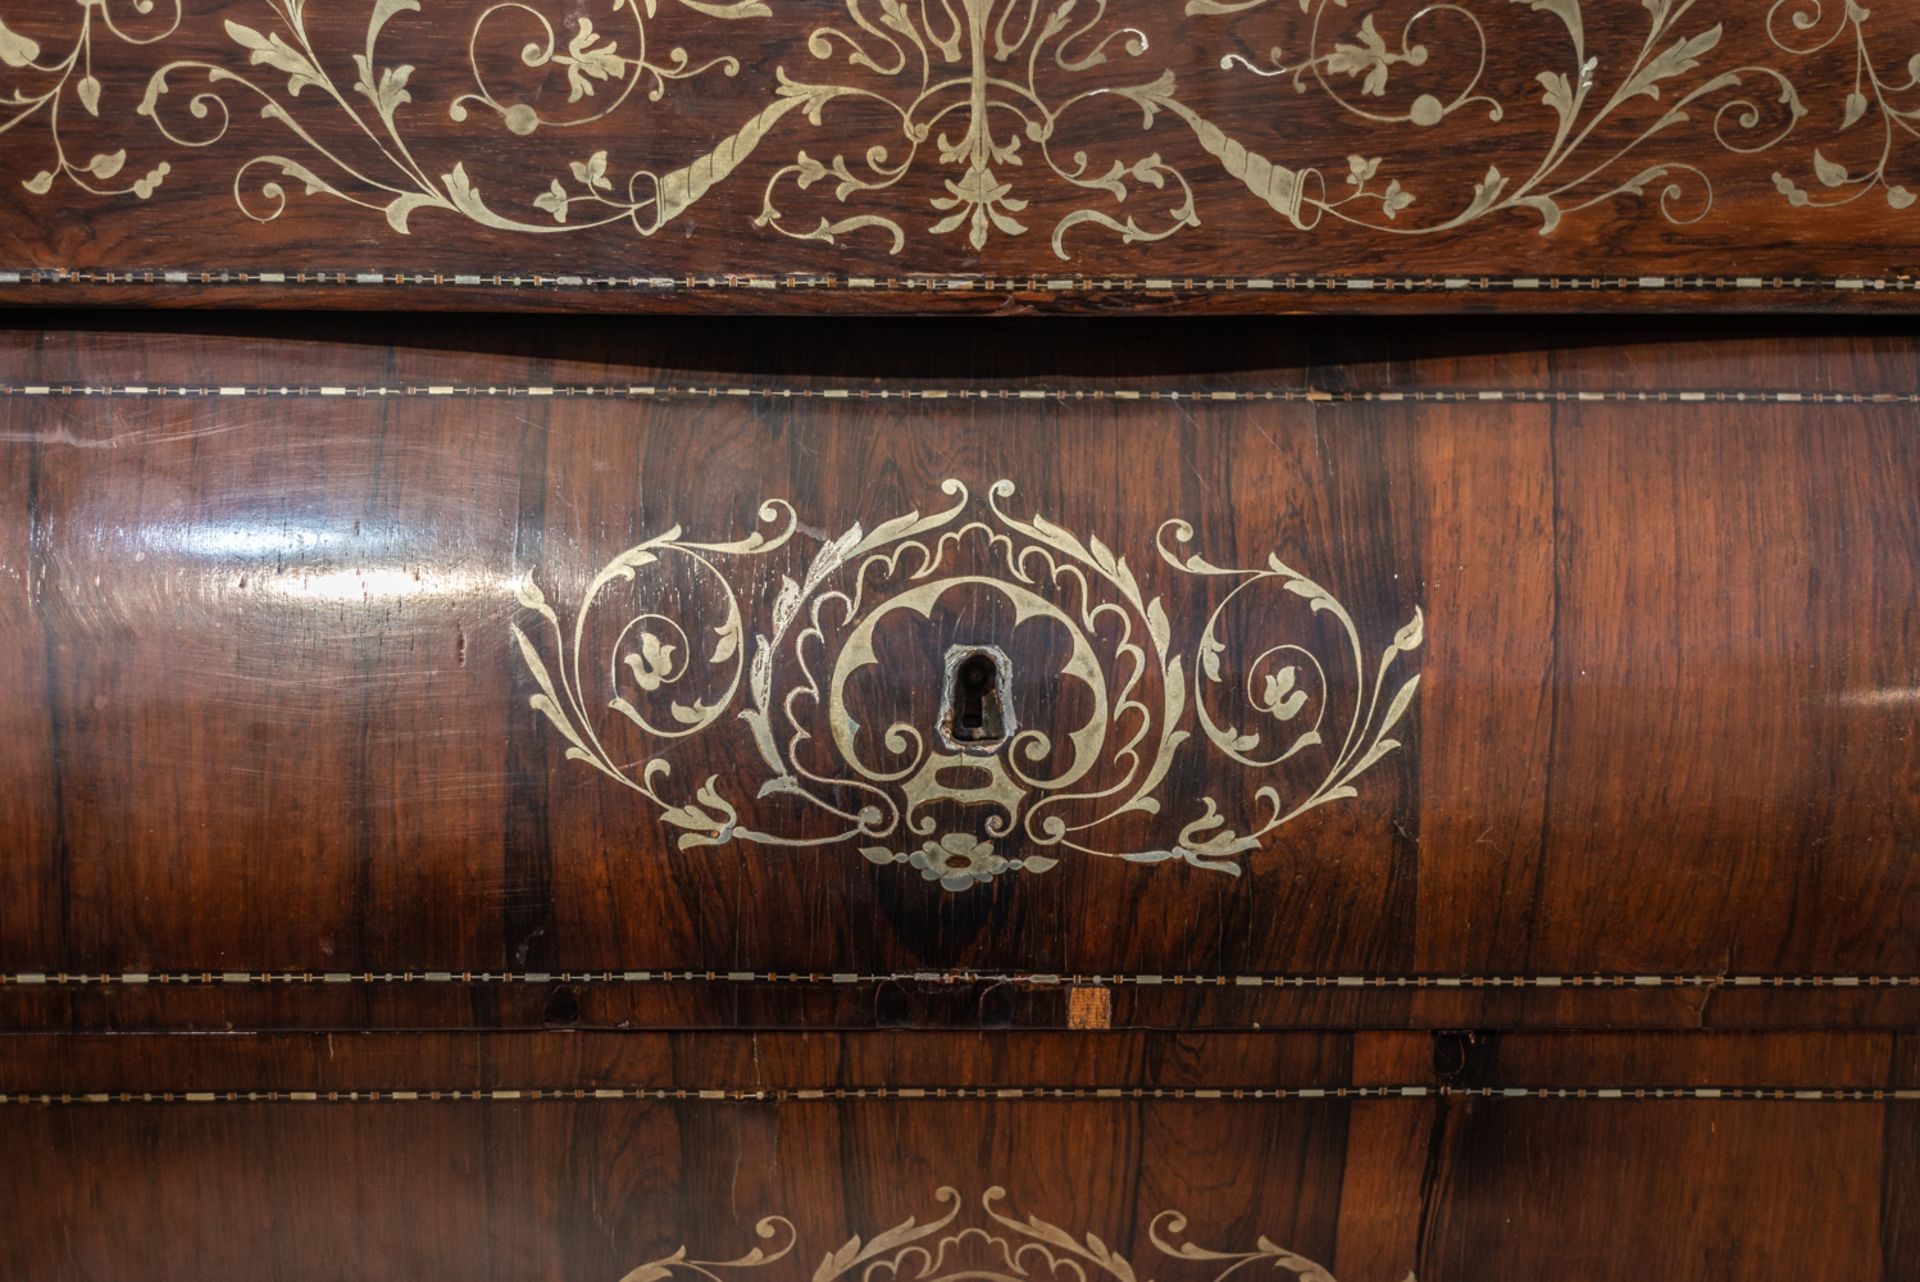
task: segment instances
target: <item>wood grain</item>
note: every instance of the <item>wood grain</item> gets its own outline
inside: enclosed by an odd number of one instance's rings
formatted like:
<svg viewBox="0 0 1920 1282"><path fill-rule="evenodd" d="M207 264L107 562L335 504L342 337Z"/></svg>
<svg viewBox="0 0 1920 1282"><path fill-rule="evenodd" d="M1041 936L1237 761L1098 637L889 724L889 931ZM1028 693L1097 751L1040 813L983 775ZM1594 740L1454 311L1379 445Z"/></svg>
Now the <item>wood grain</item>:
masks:
<svg viewBox="0 0 1920 1282"><path fill-rule="evenodd" d="M0 298L13 303L728 311L1250 310L1910 309L1919 238L1909 59L1917 21L1901 9L1742 0L1638 6L1581 0L1541 7L1475 0L1435 7L1400 0L1102 5L971 0L924 10L859 1L604 6L596 15L546 3L306 6L273 0L167 0L111 18L15 1L4 8L8 115L0 120Z"/></svg>
<svg viewBox="0 0 1920 1282"><path fill-rule="evenodd" d="M41 1038L0 1041L0 1089L85 1078L100 1088L177 1083L348 1089L435 1081L467 1087L729 1082L761 1089L810 1082L849 1092L865 1084L1130 1082L1150 1090L1194 1082L1349 1084L1414 1067L1433 1092L1423 1099L999 1101L829 1099L785 1102L572 1100L0 1105L9 1151L32 1156L0 1171L0 1200L33 1230L0 1239L10 1273L56 1279L134 1274L154 1280L267 1271L290 1278L515 1276L613 1278L686 1245L692 1259L734 1260L756 1244L755 1221L787 1216L801 1247L766 1275L796 1278L849 1239L942 1213L934 1190L950 1185L970 1200L1001 1186L1014 1216L1038 1215L1082 1242L1089 1233L1154 1277L1189 1275L1153 1247L1148 1229L1163 1210L1185 1212L1184 1240L1219 1251L1252 1251L1261 1235L1351 1279L1417 1277L1434 1282L1520 1272L1624 1279L1658 1273L1743 1279L1911 1277L1898 1246L1914 1232L1899 1139L1910 1131L1912 1103L1467 1099L1441 1094L1441 1083L1886 1083L1896 1051L1881 1036L1512 1034L1469 1044L1401 1034L1266 1034L1193 1038L1125 1035L571 1035L175 1038L134 1062L108 1038L67 1038L55 1060Z"/></svg>
<svg viewBox="0 0 1920 1282"><path fill-rule="evenodd" d="M9 573L26 589L4 606L7 844L0 1020L9 1028L1063 1026L1071 980L1110 987L1115 1026L1909 1027L1916 1004L1913 736L1913 350L1907 339L1827 328L1790 340L1736 328L1604 337L1600 332L1458 327L1434 350L1412 329L924 329L882 352L882 330L548 328L425 335L376 322L249 333L203 328L11 332L5 358ZM509 631L538 623L514 598L528 574L565 610L609 557L676 524L706 541L744 537L766 498L792 502L803 530L737 582L759 633L784 575L802 579L824 537L940 505L949 476L978 496L1010 478L1010 505L1123 551L1189 646L1218 595L1187 592L1153 551L1156 526L1177 515L1221 564L1260 564L1271 550L1339 595L1372 645L1424 610L1421 688L1374 773L1221 870L1080 856L952 893L907 863L874 867L851 840L786 850L742 840L686 848L658 806L566 756ZM854 693L884 715L931 727L938 670L915 666L953 642L1004 642L1017 673L1051 670L1061 643L956 607L896 636ZM623 761L658 751L686 793L711 775L748 824L802 823L754 791L757 750L734 717L687 741L618 740ZM1195 744L1174 755L1160 817L1133 816L1124 835L1168 841L1211 794L1231 828L1251 829L1260 777ZM1022 687L1028 723L1063 737L1085 710L1048 682ZM1273 618L1259 610L1229 624L1229 687ZM705 609L716 599L705 579L672 599ZM981 809L941 812L984 841Z"/></svg>
<svg viewBox="0 0 1920 1282"><path fill-rule="evenodd" d="M1543 1277L1906 1282L1920 1238L1920 899L1915 847L1916 341L1864 323L1329 322L793 323L81 315L15 316L0 344L0 988L0 1277L603 1281L728 1282L994 1278L1185 1282L1322 1268L1345 1282ZM1025 538L989 505L1110 548L1161 609L1184 689L1222 711L1198 648L1220 587L1154 552L1173 516L1215 565L1285 564L1339 598L1374 661L1419 607L1424 634L1393 663L1421 675L1387 752L1353 789L1215 866L1077 856L953 889L848 840L791 849L704 831L568 753L512 627L548 644L528 580L567 622L609 560L679 524L692 542L743 539L770 498L793 504L788 543L675 576L635 557L613 622L659 607L711 653L730 596L750 647L843 531L953 503L964 483L968 519ZM1057 767L1091 705L1066 627L1018 614L1006 571L955 542L973 582L894 622L848 686L870 755L893 720L935 736L945 648L992 643L1009 656L1011 706ZM765 755L734 715L676 741L598 719L616 775L659 757L683 800L706 776L751 831L832 836L831 825L756 789ZM1318 776L1236 765L1187 709L1156 812L1125 816L1115 839L1175 843L1204 795L1246 832L1268 784L1296 796ZM1331 703L1361 685L1338 627L1284 588L1224 618L1219 685L1262 697L1276 630L1325 662ZM1023 859L1052 848L946 798L934 829ZM647 650L590 626L621 697L646 700ZM833 789L857 775L818 721L803 756ZM1114 617L1101 615L1092 667L1121 689ZM914 590L875 571L867 615ZM878 1271L833 1262L856 1235Z"/></svg>

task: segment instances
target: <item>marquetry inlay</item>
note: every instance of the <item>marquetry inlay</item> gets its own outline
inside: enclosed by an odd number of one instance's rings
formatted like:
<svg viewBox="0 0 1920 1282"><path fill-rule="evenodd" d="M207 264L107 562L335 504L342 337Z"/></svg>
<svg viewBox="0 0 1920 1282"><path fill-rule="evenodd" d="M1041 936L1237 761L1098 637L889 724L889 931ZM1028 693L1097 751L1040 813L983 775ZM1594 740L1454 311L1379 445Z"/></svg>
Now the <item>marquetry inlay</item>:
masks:
<svg viewBox="0 0 1920 1282"><path fill-rule="evenodd" d="M101 0L65 8L3 0L0 15L0 175L23 218L3 283L265 284L274 289L362 283L664 289L1037 292L1541 291L1655 294L1665 288L1856 293L1905 288L1912 258L1920 81L1911 14L1835 0L1453 0L1197 0L1155 6L1139 0L815 0L777 8L760 0L620 0L586 11L536 0L374 0L323 10L302 0ZM218 233L219 262L188 262L167 230L183 219ZM361 272L317 272L310 250L343 238L367 248ZM1888 251L1835 273L1818 271L1822 248L1869 244L1876 233ZM112 227L118 262L72 250L80 227Z"/></svg>
<svg viewBox="0 0 1920 1282"><path fill-rule="evenodd" d="M1533 0L1541 31L1470 4L1427 5L1404 16L1312 0L1290 47L1251 52L1219 38L1224 19L1269 7L1270 0L1187 0L1182 37L1221 49L1217 75L1274 80L1273 94L1311 97L1310 111L1365 120L1382 151L1411 151L1452 117L1537 107L1538 155L1510 173L1495 165L1416 194L1384 155L1351 155L1340 169L1252 151L1240 119L1209 110L1210 89L1189 93L1123 7L966 0L934 8L853 0L794 21L757 0L668 3L707 20L697 50L661 44L675 24L650 0L618 0L604 18L555 18L529 3L479 7L466 25L466 89L437 106L453 123L495 126L516 138L666 110L688 111L703 79L743 75L742 50L774 33L804 34L804 54L755 76L758 106L715 146L669 169L634 168L602 147L576 157L534 194L482 195L488 172L456 150L447 168L415 157L421 115L413 80L432 47L418 0L375 0L351 52L327 43L301 0L220 7L227 46L214 56L170 57L209 16L176 0L120 16L112 5L86 5L53 30L17 11L0 30L0 60L31 88L15 89L9 126L40 123L50 163L23 180L33 195L150 197L173 172L172 161L132 162L132 153L216 148L234 158L234 199L250 219L280 218L295 193L357 204L405 235L423 209L522 234L622 226L650 237L681 216L762 146L785 153L763 190L756 226L803 241L874 235L898 253L911 235L961 235L977 251L992 237L1030 234L1028 187L1060 185L1085 203L1042 229L1058 259L1072 259L1069 241L1097 231L1128 242L1164 240L1200 222L1189 178L1152 146L1157 128L1183 129L1256 200L1300 230L1330 218L1386 233L1427 234L1524 211L1550 235L1565 217L1623 197L1648 198L1656 215L1680 225L1711 214L1712 180L1691 162L1641 163L1646 143L1668 130L1707 129L1717 146L1743 156L1780 148L1808 113L1793 65L1839 44L1862 67L1843 103L1843 129L1869 118L1886 126L1879 154L1851 167L1815 149L1773 176L1782 198L1797 208L1837 205L1875 194L1902 210L1915 196L1889 176L1900 136L1918 114L1897 101L1920 72L1880 46L1868 11L1850 2L1830 18L1820 0L1777 0L1751 50L1728 46L1724 19L1693 0L1649 0L1637 54L1623 50L1625 32L1590 30L1584 0ZM860 149L824 157L787 144L792 124L858 105L883 122ZM1075 112L1140 115L1141 141L1104 164L1061 143ZM93 66L96 44L111 41L160 51L136 105L113 104ZM1488 58L1518 52L1535 64L1539 103L1515 103L1489 82ZM518 68L564 74L565 100L539 102L495 70L519 35ZM944 187L913 224L889 193L916 165L939 167ZM69 142L60 107L118 121L120 148L96 152ZM285 130L285 151L252 154L230 131L237 108L253 109ZM1431 64L1441 69L1434 87L1399 101L1400 83ZM788 212L818 186L839 206L830 214Z"/></svg>
<svg viewBox="0 0 1920 1282"><path fill-rule="evenodd" d="M945 506L831 534L787 570L762 570L760 560L789 549L801 520L781 499L760 506L762 529L737 540L701 541L676 525L621 552L595 574L566 621L530 577L519 590L530 623L512 636L536 688L530 702L566 743L565 754L653 804L683 851L737 842L762 848L837 846L880 865L903 865L953 891L1086 857L1187 865L1232 875L1279 830L1316 809L1353 797L1372 768L1402 744L1393 734L1411 708L1421 679L1399 668L1425 635L1420 609L1383 645L1367 639L1337 596L1272 553L1255 566L1223 566L1206 559L1187 520L1165 519L1154 544L1160 569L1213 589L1203 611L1169 611L1164 594L1099 537L1016 511L1014 482L1000 479L980 499L949 478ZM1024 673L1056 715L1041 723L1021 712L1019 729L989 752L958 752L937 733L940 654L925 638L946 619L985 630L970 638L1050 656ZM735 758L754 767L684 781L660 750L725 723L745 723L751 739ZM1210 784L1197 796L1177 797L1165 785L1179 755L1209 751L1218 770L1252 776L1241 811L1224 808ZM749 628L743 599L764 591L772 600ZM667 603L701 598L702 584L720 604L704 611ZM785 803L748 819L740 807L770 798ZM1198 626L1176 639L1175 619Z"/></svg>
<svg viewBox="0 0 1920 1282"><path fill-rule="evenodd" d="M952 1085L904 1087L835 1085L780 1088L701 1086L589 1086L546 1084L537 1087L387 1086L369 1088L269 1087L190 1089L95 1090L85 1087L48 1091L0 1092L0 1106L57 1107L126 1105L345 1104L482 1103L492 1104L673 1103L696 1105L798 1105L899 1102L930 1106L971 1103L1052 1103L1213 1105L1224 1103L1336 1105L1349 1102L1398 1101L1415 1104L1454 1100L1510 1103L1571 1102L1602 1104L1875 1104L1920 1102L1920 1088L1838 1086L1617 1084L1473 1086L1398 1083L1321 1086L1058 1086L1038 1084Z"/></svg>
<svg viewBox="0 0 1920 1282"><path fill-rule="evenodd" d="M950 1186L937 1189L933 1200L945 1209L923 1222L917 1215L866 1236L857 1233L828 1253L811 1275L811 1282L880 1282L910 1276L918 1282L1027 1282L1046 1278L1061 1282L1136 1282L1136 1265L1094 1231L1072 1231L1032 1214L1021 1216L1006 1206L1007 1190L994 1185L972 1200ZM1152 1216L1145 1234L1161 1267L1197 1266L1196 1276L1219 1282L1244 1268L1309 1282L1335 1282L1334 1276L1320 1265L1261 1236L1250 1250L1216 1250L1184 1240L1189 1221L1181 1211L1166 1209ZM791 1220L775 1214L757 1222L754 1234L765 1243L731 1260L691 1260L686 1247L631 1270L619 1282L724 1281L741 1271L775 1265L796 1251L801 1236Z"/></svg>

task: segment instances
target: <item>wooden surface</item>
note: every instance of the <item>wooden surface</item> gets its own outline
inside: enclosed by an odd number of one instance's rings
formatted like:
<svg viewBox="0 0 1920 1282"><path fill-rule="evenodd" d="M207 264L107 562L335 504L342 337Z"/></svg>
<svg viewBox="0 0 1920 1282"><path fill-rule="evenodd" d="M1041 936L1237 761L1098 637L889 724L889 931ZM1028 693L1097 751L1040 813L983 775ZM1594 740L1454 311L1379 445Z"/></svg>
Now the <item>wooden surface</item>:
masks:
<svg viewBox="0 0 1920 1282"><path fill-rule="evenodd" d="M1058 977L1117 976L1120 1022L1442 1024L1472 1020L1898 1024L1920 993L1871 981L1920 975L1910 743L1915 732L1913 350L1907 339L1739 337L1609 346L1580 331L1535 347L1500 329L1461 334L1457 352L1410 357L1399 332L1253 329L1222 351L1213 333L925 330L874 377L876 330L829 331L819 349L784 347L783 330L538 331L507 337L496 354L415 346L366 325L277 336L12 331L5 357L10 598L0 630L17 675L6 691L6 973L209 975L213 984L151 990L25 984L0 990L11 1021L100 1020L151 1009L191 1023L476 1019L431 973L612 974L574 992L585 1022L778 1022L803 1009L832 1022L901 1018L1061 1019ZM1053 746L1037 765L1021 739L988 759L1015 802L924 790L946 648L981 643L1010 652L1017 719ZM1094 584L1020 560L1032 596L1105 616L1016 619L1003 544L1040 545L1036 515L1066 534L1040 549ZM901 540L831 567L821 552L913 511L942 545L936 574ZM1003 862L955 890L913 861L950 836ZM652 546L583 632L577 681L571 630L593 578L630 548ZM752 670L765 647L782 748L788 788L756 746ZM1338 621L1269 568L1270 556L1324 588L1353 621L1363 672ZM1053 803L1043 781L1085 757L1093 800ZM582 700L563 728L536 710L543 672ZM659 544L717 545L795 525L784 544L692 557ZM1420 980L1563 979L1558 988L1409 989ZM1285 665L1305 706L1290 722L1260 704ZM843 672L849 752L828 727L829 669ZM1125 560L1137 601L1098 573L1092 540ZM1732 976L1824 982L1820 989L1738 992ZM1352 790L1276 827L1274 813L1324 795L1329 778ZM1268 575L1227 581L1191 571L1187 555ZM863 604L849 624L839 596L870 556ZM648 667L647 634L699 659ZM827 622L812 641L775 626L781 611ZM877 663L839 662L870 619ZM723 338L745 357L729 371L697 367ZM605 747L607 770L567 752L578 735ZM925 618L898 603L944 582ZM544 1002L500 991L518 1023ZM409 973L417 985L319 979ZM1396 725L1382 707L1418 673ZM1297 743L1325 704L1323 744ZM314 981L227 983L228 971ZM1397 744L1354 775L1363 745ZM1083 634L1091 675L1069 671Z"/></svg>
<svg viewBox="0 0 1920 1282"><path fill-rule="evenodd" d="M79 1072L106 1091L189 1083L212 1098L144 1103L0 1104L0 1133L17 1159L0 1170L0 1197L14 1214L0 1260L20 1277L618 1278L685 1245L691 1260L729 1260L798 1243L756 1273L771 1280L834 1276L823 1260L857 1235L887 1260L905 1245L882 1231L942 1215L941 1187L965 1197L968 1224L1006 1232L980 1210L981 1195L1005 1188L1001 1213L1058 1226L1053 1247L1098 1274L1087 1253L1115 1252L1142 1277L1213 1279L1235 1259L1170 1259L1153 1238L1224 1252L1295 1251L1348 1281L1501 1277L1906 1279L1914 1277L1916 1103L1640 1097L1634 1086L1919 1086L1911 1040L1862 1035L1541 1035L1432 1039L1404 1034L1022 1035L669 1035L662 1034L177 1038L135 1057L97 1037L65 1041L66 1068L33 1067L18 1038L0 1044L8 1079L33 1088ZM952 1278L996 1263L992 1243L957 1244L923 1275ZM1621 1098L1541 1099L1538 1088L1601 1081L1627 1088ZM1165 1092L1160 1098L1091 1098L1074 1086L1127 1083ZM1286 1100L1234 1098L1232 1088L1280 1086L1327 1094ZM273 1103L226 1099L226 1089L319 1092ZM353 1090L421 1091L421 1098L347 1099ZM1394 1083L1391 1096L1340 1094L1347 1084ZM1171 1098L1180 1088L1226 1089L1224 1098ZM789 1086L828 1096L772 1098ZM754 1224L784 1216L763 1242ZM982 1082L991 1098L952 1096Z"/></svg>
<svg viewBox="0 0 1920 1282"><path fill-rule="evenodd" d="M1369 322L541 322L206 316L11 318L0 354L0 1054L0 1276L51 1279L696 1278L702 1260L727 1282L1023 1275L1198 1282L1320 1265L1340 1278L1912 1279L1920 1240L1920 882L1916 878L1916 341L1856 324ZM950 645L1003 651L1019 738L921 786ZM1049 802L1047 784L1085 755L1087 799ZM1323 740L1264 766L1321 717Z"/></svg>
<svg viewBox="0 0 1920 1282"><path fill-rule="evenodd" d="M1085 309L1335 310L1908 308L1920 249L1917 18L1902 8L1783 0L1459 0L1196 0L1180 3L993 0L559 4L159 0L147 6L8 2L0 19L0 299L27 303L837 311Z"/></svg>

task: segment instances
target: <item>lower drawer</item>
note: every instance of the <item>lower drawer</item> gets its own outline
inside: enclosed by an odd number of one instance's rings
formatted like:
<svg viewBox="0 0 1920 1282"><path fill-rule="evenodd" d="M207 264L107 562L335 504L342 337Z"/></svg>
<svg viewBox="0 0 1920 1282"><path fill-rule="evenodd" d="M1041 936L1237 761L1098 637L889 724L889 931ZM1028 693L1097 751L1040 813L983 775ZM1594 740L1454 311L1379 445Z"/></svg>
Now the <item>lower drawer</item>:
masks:
<svg viewBox="0 0 1920 1282"><path fill-rule="evenodd" d="M297 1034L179 1039L132 1054L109 1036L0 1042L0 1080L29 1096L0 1102L0 1197L13 1227L0 1240L5 1276L40 1279L361 1278L768 1279L1215 1279L1247 1269L1346 1282L1527 1277L1831 1279L1912 1279L1920 1220L1920 1057L1911 1038L1858 1034L918 1034ZM83 1082L100 1097L39 1097Z"/></svg>

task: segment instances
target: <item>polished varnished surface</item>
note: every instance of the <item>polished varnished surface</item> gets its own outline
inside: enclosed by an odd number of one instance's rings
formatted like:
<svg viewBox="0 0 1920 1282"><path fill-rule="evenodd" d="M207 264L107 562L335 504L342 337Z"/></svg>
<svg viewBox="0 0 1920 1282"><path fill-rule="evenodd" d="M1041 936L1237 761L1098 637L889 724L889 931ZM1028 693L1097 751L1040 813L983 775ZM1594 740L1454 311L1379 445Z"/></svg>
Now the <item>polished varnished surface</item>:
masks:
<svg viewBox="0 0 1920 1282"><path fill-rule="evenodd" d="M1047 1023L1064 1013L1056 977L1118 976L1122 1023L1459 1022L1477 1011L1551 1022L1897 1022L1915 993L1868 981L1918 974L1913 839L1914 361L1905 340L1708 338L1528 345L1489 329L1417 358L1397 331L913 331L877 377L876 330L546 330L507 337L496 354L386 342L359 325L289 336L13 332L7 352L9 647L5 973L210 976L201 988L8 986L9 1017L254 1022L473 1018L431 973L600 974L576 993L589 1023L883 1018L890 1008ZM938 753L939 655L975 643L1008 651L1020 725L1053 745L1037 762L1020 739L928 791L911 769ZM1097 683L1109 693L1091 780L1126 798L1171 738L1150 807L1086 828L1115 805L1044 808L1044 780L1082 752ZM1406 693L1380 758L1337 796L1248 843L1214 845L1317 796L1344 749L1347 707ZM1338 598L1360 639L1360 672L1334 614L1274 577L1201 650L1225 592L1183 558L1224 566L1286 565ZM847 671L846 745L836 744L822 693L776 724L785 784L756 744L753 667L768 650L770 704ZM922 552L885 542L854 612L830 551L918 511ZM1051 522L1054 570L995 551L1038 513ZM615 599L574 649L573 621L596 576ZM1122 559L1143 607L1102 581L1089 538ZM853 624L881 618L874 664L842 663ZM1016 619L1009 590L1035 598L1103 616ZM1326 702L1328 732L1279 767L1255 767L1296 740ZM1399 986L1426 977L1551 985L1462 991ZM1755 995L1731 977L1849 982ZM780 614L819 622L825 637L781 642ZM666 536L689 548L734 545L676 572ZM227 972L306 978L299 990L239 981ZM1265 736L1238 754L1210 724ZM951 533L940 573L921 573L923 552ZM735 368L697 365L724 339ZM663 662L646 637L698 653ZM1013 798L966 793L990 774ZM542 1002L500 992L520 1020ZM352 977L411 973L412 989Z"/></svg>
<svg viewBox="0 0 1920 1282"><path fill-rule="evenodd" d="M1915 844L1917 343L1861 327L1375 323L492 323L70 316L0 337L0 967L0 1275L43 1279L698 1278L880 1282L1008 1272L1180 1282L1322 1267L1341 1278L1912 1279L1920 1236L1920 899ZM1003 656L1013 738L977 755L941 737L949 649ZM1085 764L1069 803L1047 785Z"/></svg>
<svg viewBox="0 0 1920 1282"><path fill-rule="evenodd" d="M1293 1251L1353 1282L1504 1277L1814 1279L1912 1279L1920 1210L1910 1175L1920 1155L1914 1103L1730 1098L1739 1086L1916 1087L1912 1040L1859 1034L1414 1036L1406 1034L642 1035L637 1034L184 1038L134 1056L109 1037L68 1040L64 1068L38 1064L15 1038L0 1044L0 1071L28 1088L80 1074L110 1093L188 1082L207 1097L159 1102L0 1105L0 1136L30 1160L0 1166L0 1193L21 1229L0 1237L0 1262L22 1277L620 1278L685 1246L690 1260L729 1260L798 1243L756 1275L785 1282L837 1275L828 1256L857 1234L887 1260L882 1231L945 1214L937 1189L958 1189L975 1225L989 1189L1008 1190L1002 1212L1058 1226L1069 1254L1115 1252L1144 1278L1214 1278L1231 1260L1171 1260L1159 1240L1224 1252ZM943 1260L926 1277L991 1266L992 1250ZM1620 1097L1551 1098L1551 1088L1605 1081ZM1113 1083L1144 1086L1146 1096L1099 1097ZM772 1215L788 1222L760 1239L754 1225ZM1349 1082L1396 1089L1343 1093Z"/></svg>
<svg viewBox="0 0 1920 1282"><path fill-rule="evenodd" d="M813 310L1220 307L1240 310L1471 307L1905 307L1919 240L1913 13L1817 0L1469 0L1437 5L1398 0L1000 0L615 3L209 0L47 6L9 0L0 24L0 295L18 301Z"/></svg>

